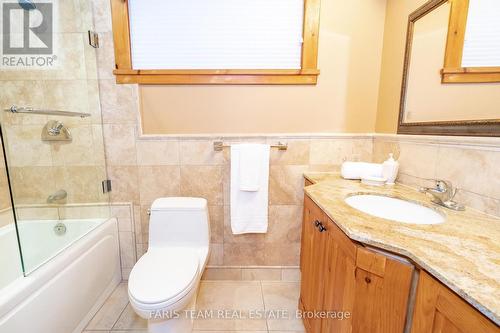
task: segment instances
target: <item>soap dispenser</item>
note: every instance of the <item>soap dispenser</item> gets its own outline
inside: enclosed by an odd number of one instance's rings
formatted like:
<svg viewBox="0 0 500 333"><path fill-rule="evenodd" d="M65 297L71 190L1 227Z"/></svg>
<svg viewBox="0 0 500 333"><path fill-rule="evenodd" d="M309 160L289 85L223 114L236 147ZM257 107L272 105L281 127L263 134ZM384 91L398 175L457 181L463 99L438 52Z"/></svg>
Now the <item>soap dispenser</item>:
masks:
<svg viewBox="0 0 500 333"><path fill-rule="evenodd" d="M386 184L389 185L394 185L397 177L399 166L399 162L394 159L393 154L394 153L390 153L389 158L385 161L383 162L382 169L383 178L387 178Z"/></svg>

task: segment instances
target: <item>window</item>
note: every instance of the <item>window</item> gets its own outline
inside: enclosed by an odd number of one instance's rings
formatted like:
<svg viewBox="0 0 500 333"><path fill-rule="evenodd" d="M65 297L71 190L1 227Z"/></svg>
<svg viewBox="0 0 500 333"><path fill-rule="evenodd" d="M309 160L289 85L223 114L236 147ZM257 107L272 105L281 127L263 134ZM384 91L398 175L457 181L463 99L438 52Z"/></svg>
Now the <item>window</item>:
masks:
<svg viewBox="0 0 500 333"><path fill-rule="evenodd" d="M113 26L116 66L115 74L119 83L163 84L315 84L319 73L317 69L317 51L319 20L319 0L116 0L112 0Z"/></svg>
<svg viewBox="0 0 500 333"><path fill-rule="evenodd" d="M450 22L449 26L444 68L442 72L443 83L500 82L500 1L496 0L450 0L451 6Z"/></svg>

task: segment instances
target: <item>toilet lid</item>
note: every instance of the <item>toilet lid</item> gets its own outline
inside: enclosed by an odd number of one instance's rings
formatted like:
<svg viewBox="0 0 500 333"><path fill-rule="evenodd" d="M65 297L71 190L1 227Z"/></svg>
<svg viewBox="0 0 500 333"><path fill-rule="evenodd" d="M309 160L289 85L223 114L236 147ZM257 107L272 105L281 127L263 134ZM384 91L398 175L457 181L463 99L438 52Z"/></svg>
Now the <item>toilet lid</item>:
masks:
<svg viewBox="0 0 500 333"><path fill-rule="evenodd" d="M138 302L146 304L154 304L164 302L174 298L189 288L197 277L199 268L199 257L195 250L183 248L163 249L150 249L147 253L142 256L131 271L128 283L129 294Z"/></svg>

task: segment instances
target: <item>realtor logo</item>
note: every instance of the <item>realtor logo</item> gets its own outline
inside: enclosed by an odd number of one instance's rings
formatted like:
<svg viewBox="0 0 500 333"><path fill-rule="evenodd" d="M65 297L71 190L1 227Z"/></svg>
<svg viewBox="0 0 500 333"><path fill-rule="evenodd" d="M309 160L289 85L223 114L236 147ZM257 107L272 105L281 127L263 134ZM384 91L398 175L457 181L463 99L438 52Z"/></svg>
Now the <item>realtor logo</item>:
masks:
<svg viewBox="0 0 500 333"><path fill-rule="evenodd" d="M0 68L6 69L21 70L54 69L59 66L58 55L61 50L57 47L53 32L58 30L56 24L57 3L52 0L40 0L36 1L30 0L0 0L1 20L0 27L2 30L0 36L1 40L0 44L2 47Z"/></svg>
<svg viewBox="0 0 500 333"><path fill-rule="evenodd" d="M3 3L3 55L47 55L53 53L53 3L36 3L24 0L17 3Z"/></svg>

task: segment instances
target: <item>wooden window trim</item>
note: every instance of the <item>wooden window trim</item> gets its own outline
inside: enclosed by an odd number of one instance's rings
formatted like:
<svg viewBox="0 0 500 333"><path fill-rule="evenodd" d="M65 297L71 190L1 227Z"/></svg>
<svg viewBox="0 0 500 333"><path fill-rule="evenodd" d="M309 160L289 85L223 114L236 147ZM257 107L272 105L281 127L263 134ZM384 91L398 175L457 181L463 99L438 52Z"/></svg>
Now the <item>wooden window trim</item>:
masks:
<svg viewBox="0 0 500 333"><path fill-rule="evenodd" d="M451 8L446 47L444 66L441 72L442 78L442 83L477 83L500 82L500 67L461 67L462 60L469 5L469 0L449 0Z"/></svg>
<svg viewBox="0 0 500 333"><path fill-rule="evenodd" d="M320 0L304 0L304 18L301 70L238 70L228 69L206 70L133 70L132 64L128 4L128 0L111 0L111 5L115 58L115 73L117 83L127 84L131 83L148 84L207 84L211 85L224 84L259 84L312 85L316 84L319 73L317 66L320 7Z"/></svg>

